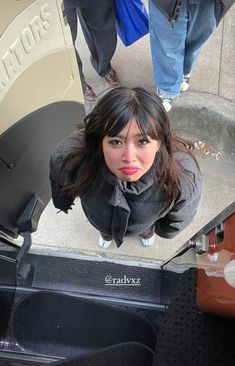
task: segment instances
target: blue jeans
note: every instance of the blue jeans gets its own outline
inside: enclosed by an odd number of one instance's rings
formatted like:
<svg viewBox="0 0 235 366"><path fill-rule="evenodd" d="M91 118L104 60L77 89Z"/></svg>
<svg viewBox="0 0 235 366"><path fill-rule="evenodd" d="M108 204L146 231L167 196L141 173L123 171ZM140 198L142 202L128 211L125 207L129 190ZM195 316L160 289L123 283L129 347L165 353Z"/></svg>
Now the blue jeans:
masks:
<svg viewBox="0 0 235 366"><path fill-rule="evenodd" d="M191 73L194 67L202 45L203 45L215 29L216 23L214 12L214 0L182 0L182 6L181 6L178 19L172 24L153 3L149 0L150 30L150 41L154 74L155 83L159 94L169 98L175 97L179 94L184 75Z"/></svg>

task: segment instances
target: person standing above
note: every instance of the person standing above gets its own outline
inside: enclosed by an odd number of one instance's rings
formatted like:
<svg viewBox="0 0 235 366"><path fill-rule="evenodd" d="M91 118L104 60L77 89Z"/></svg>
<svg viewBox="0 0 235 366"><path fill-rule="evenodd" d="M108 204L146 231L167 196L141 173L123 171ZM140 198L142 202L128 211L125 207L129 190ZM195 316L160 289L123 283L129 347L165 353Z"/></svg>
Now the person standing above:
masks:
<svg viewBox="0 0 235 366"><path fill-rule="evenodd" d="M77 60L84 97L85 100L90 101L96 101L96 96L91 86L86 83L82 67L82 62L78 52L75 46L75 42L77 37L77 16L79 19L82 30L88 47L90 51L91 64L99 75L105 78L106 81L113 86L117 85L119 81L117 74L111 65L111 60L116 48L117 41L117 37L115 25L115 18L113 0L64 0L64 15L66 16L71 32Z"/></svg>
<svg viewBox="0 0 235 366"><path fill-rule="evenodd" d="M207 40L226 12L231 7L235 0L226 0L222 1L218 0L149 0L150 30L150 41L155 82L159 95L167 112L171 109L174 98L178 96L181 91L186 91L189 86L189 79L193 70L201 48Z"/></svg>

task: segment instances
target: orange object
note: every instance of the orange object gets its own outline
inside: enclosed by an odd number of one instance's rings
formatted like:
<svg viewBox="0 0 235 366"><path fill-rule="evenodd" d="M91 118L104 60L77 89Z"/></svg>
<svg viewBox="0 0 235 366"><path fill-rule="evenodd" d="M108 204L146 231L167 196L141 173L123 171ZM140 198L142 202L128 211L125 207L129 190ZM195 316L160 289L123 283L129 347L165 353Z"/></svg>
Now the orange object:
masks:
<svg viewBox="0 0 235 366"><path fill-rule="evenodd" d="M210 313L223 316L235 318L235 212L223 220L223 231L221 236L219 244L215 226L207 235L208 243L208 251L200 256L198 259L198 281L197 302L200 310Z"/></svg>

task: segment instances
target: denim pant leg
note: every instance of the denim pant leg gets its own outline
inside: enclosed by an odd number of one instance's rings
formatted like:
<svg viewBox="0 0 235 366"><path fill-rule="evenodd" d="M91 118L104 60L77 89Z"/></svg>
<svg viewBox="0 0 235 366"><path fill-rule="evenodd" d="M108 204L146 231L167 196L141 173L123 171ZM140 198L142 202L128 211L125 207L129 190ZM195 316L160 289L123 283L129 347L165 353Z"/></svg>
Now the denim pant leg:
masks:
<svg viewBox="0 0 235 366"><path fill-rule="evenodd" d="M180 87L183 79L183 75L192 72L194 66L200 51L201 46L205 43L215 28L216 24L214 13L214 0L182 0L182 4L178 20L172 26L165 16L153 5L151 0L149 0L150 24L150 39L153 63L155 83L161 95L167 97L173 97L178 95L180 91Z"/></svg>
<svg viewBox="0 0 235 366"><path fill-rule="evenodd" d="M214 30L216 26L216 21L214 13L214 0L189 0L189 10L188 29L187 36L185 44L184 72L185 75L193 71L193 69L201 48L202 46L207 40Z"/></svg>
<svg viewBox="0 0 235 366"><path fill-rule="evenodd" d="M182 4L179 16L176 22L172 25L165 15L163 15L153 3L149 0L150 30L150 41L154 74L155 83L159 93L160 94L165 97L176 97L179 93L181 84L183 80L184 55L185 49L185 44L187 33L188 14L187 10L188 6L188 0L182 0Z"/></svg>

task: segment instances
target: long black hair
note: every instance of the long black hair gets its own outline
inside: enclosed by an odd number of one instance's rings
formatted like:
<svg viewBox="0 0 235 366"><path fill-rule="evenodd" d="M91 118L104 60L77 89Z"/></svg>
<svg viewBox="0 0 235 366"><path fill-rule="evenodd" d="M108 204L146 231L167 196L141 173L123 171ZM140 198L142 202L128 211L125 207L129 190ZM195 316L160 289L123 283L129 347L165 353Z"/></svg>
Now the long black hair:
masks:
<svg viewBox="0 0 235 366"><path fill-rule="evenodd" d="M193 156L190 148L193 145L188 141L176 135L171 129L170 122L160 99L155 93L140 87L131 88L125 87L118 87L108 92L97 104L90 114L85 117L83 125L77 125L83 135L83 145L74 150L66 157L64 165L70 160L75 158L76 163L71 165L68 175L68 184L66 188L74 195L79 196L96 187L99 174L96 174L104 163L102 147L102 141L105 136L114 137L125 128L129 121L134 117L141 132L145 138L149 136L153 139L161 141L161 145L157 154L157 158L152 168L156 183L164 192L166 202L169 202L177 196L181 189L180 184L180 176L185 173L180 165L175 158L175 152L180 151L185 152ZM82 174L77 175L77 171L82 168Z"/></svg>

